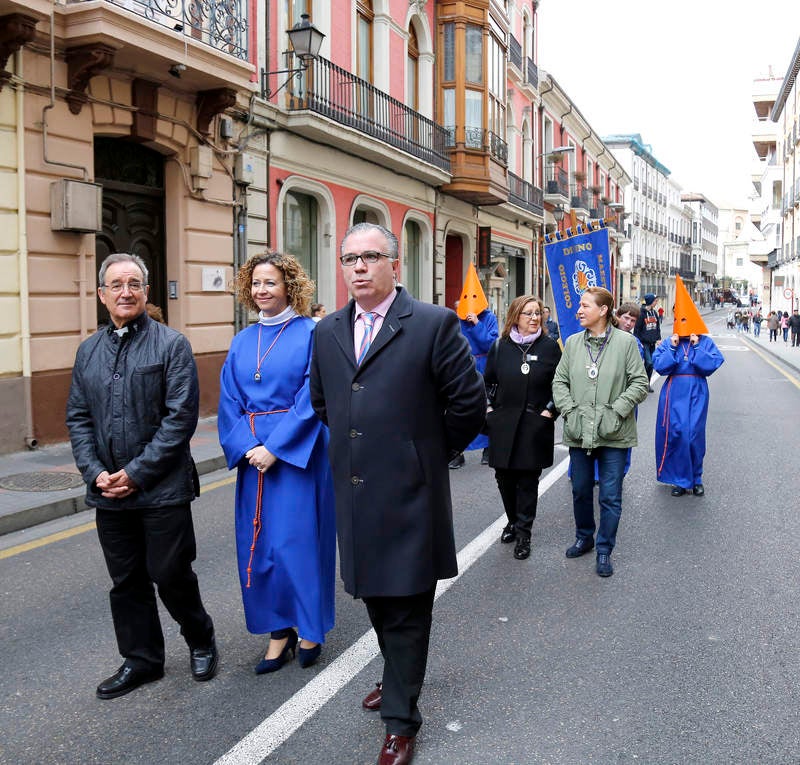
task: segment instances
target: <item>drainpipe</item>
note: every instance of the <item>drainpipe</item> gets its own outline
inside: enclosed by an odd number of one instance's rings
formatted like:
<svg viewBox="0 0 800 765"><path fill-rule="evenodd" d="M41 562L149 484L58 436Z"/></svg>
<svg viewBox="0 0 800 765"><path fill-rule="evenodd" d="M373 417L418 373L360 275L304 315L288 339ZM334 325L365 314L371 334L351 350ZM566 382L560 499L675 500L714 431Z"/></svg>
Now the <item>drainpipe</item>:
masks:
<svg viewBox="0 0 800 765"><path fill-rule="evenodd" d="M50 102L43 107L41 120L42 124L43 154L43 160L47 164L74 169L83 171L83 181L88 181L89 175L87 167L80 165L51 160L48 157L48 153L47 112L55 107L55 43L54 20L55 7L57 0L53 0L53 5L50 11Z"/></svg>
<svg viewBox="0 0 800 765"><path fill-rule="evenodd" d="M17 160L18 255L19 292L20 306L20 333L25 429L24 443L30 449L37 449L38 442L34 434L31 380L30 325L30 306L28 274L27 225L26 189L25 184L26 172L24 142L24 88L20 85L15 89L16 109ZM15 55L15 71L19 80L23 82L23 52L20 48Z"/></svg>

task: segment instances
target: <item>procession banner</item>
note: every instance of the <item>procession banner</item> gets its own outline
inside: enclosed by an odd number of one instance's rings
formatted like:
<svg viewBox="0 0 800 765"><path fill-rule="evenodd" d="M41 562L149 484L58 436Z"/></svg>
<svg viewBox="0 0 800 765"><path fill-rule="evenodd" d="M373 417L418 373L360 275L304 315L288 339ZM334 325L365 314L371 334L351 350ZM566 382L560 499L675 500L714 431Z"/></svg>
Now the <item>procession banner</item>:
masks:
<svg viewBox="0 0 800 765"><path fill-rule="evenodd" d="M550 236L545 237L545 255L554 295L554 308L561 336L564 340L572 334L582 330L576 314L582 293L590 286L599 286L611 290L610 280L609 238L608 229L603 226L599 229L561 238Z"/></svg>

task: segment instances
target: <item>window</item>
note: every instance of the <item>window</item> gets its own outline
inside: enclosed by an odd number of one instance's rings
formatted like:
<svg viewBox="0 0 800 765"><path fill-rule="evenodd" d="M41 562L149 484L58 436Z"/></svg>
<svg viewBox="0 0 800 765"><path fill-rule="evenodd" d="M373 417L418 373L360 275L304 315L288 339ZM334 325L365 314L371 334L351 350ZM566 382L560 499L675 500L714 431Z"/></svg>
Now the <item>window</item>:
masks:
<svg viewBox="0 0 800 765"><path fill-rule="evenodd" d="M483 101L482 92L478 91L468 90L465 93L465 145L470 148L482 149L483 145L482 135L483 133L483 119L482 121Z"/></svg>
<svg viewBox="0 0 800 765"><path fill-rule="evenodd" d="M467 83L478 84L483 84L483 56L482 41L483 33L481 27L474 25L467 25L466 30L466 56L465 77Z"/></svg>
<svg viewBox="0 0 800 765"><path fill-rule="evenodd" d="M742 257L737 257L736 260L736 265L737 267L741 267L744 265L744 261Z"/></svg>
<svg viewBox="0 0 800 765"><path fill-rule="evenodd" d="M499 36L501 32L493 22L492 27L492 33L489 37L489 53L488 57L489 79L489 102L488 129L497 136L506 136L505 106L506 102L506 52L504 38Z"/></svg>
<svg viewBox="0 0 800 765"><path fill-rule="evenodd" d="M358 77L368 82L372 83L372 25L374 17L371 0L358 0L357 7L357 50L356 73Z"/></svg>
<svg viewBox="0 0 800 765"><path fill-rule="evenodd" d="M411 295L419 299L420 295L422 260L421 246L422 236L419 224L413 221L407 221L404 228L402 270L402 280L405 287Z"/></svg>
<svg viewBox="0 0 800 765"><path fill-rule="evenodd" d="M419 53L417 37L413 25L409 28L406 82L407 98L407 105L415 111L419 111Z"/></svg>
<svg viewBox="0 0 800 765"><path fill-rule="evenodd" d="M310 278L317 282L318 278L318 240L317 236L318 212L318 204L316 199L312 196L293 191L286 192L283 213L284 247L287 253L296 257Z"/></svg>

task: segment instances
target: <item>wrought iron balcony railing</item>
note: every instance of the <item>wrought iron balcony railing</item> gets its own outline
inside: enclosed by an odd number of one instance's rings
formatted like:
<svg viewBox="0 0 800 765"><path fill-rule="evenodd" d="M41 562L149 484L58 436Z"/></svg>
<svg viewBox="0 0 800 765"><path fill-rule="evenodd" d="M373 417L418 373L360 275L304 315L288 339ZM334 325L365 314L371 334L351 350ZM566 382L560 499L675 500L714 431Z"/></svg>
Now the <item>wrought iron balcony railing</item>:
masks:
<svg viewBox="0 0 800 765"><path fill-rule="evenodd" d="M527 82L533 86L534 88L538 88L538 68L533 59L529 57L527 59Z"/></svg>
<svg viewBox="0 0 800 765"><path fill-rule="evenodd" d="M509 199L510 203L536 214L543 215L543 199L542 190L509 171L508 173Z"/></svg>
<svg viewBox="0 0 800 765"><path fill-rule="evenodd" d="M348 71L319 56L290 87L287 104L290 110L310 110L379 140L446 171L451 169L446 147L449 140L447 130ZM294 68L298 64L289 53L287 68Z"/></svg>
<svg viewBox="0 0 800 765"><path fill-rule="evenodd" d="M547 169L548 178L545 182L545 193L548 195L559 195L565 198L569 198L569 186L568 175L564 168L552 166Z"/></svg>
<svg viewBox="0 0 800 765"><path fill-rule="evenodd" d="M519 71L524 73L522 66L522 51L520 42L512 35L509 35L509 46L508 51L509 59L509 63L517 68Z"/></svg>
<svg viewBox="0 0 800 765"><path fill-rule="evenodd" d="M244 0L106 0L112 5L116 5L175 32L242 60L248 60L248 13L249 3Z"/></svg>

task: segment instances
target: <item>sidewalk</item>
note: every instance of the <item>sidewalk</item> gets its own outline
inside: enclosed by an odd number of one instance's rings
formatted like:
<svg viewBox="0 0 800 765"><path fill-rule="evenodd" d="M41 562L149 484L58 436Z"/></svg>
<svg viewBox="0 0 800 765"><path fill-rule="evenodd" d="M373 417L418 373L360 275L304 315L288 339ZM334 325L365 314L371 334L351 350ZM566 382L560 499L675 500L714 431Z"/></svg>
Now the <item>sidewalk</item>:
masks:
<svg viewBox="0 0 800 765"><path fill-rule="evenodd" d="M62 443L30 451L0 455L0 536L61 517L77 513L87 509L84 503L85 488L74 464L69 443ZM199 474L203 475L225 467L225 460L217 438L216 416L200 420L190 444ZM793 348L781 340L771 343L764 323L760 337L756 338L752 334L729 332L789 365L800 373L800 348ZM723 310L701 309L701 314L712 317L725 315Z"/></svg>
<svg viewBox="0 0 800 765"><path fill-rule="evenodd" d="M69 443L60 443L30 451L0 455L0 535L5 534L86 510L84 501L85 487L74 463ZM227 467L217 436L216 417L200 419L195 435L191 441L191 449L199 474L203 475Z"/></svg>

